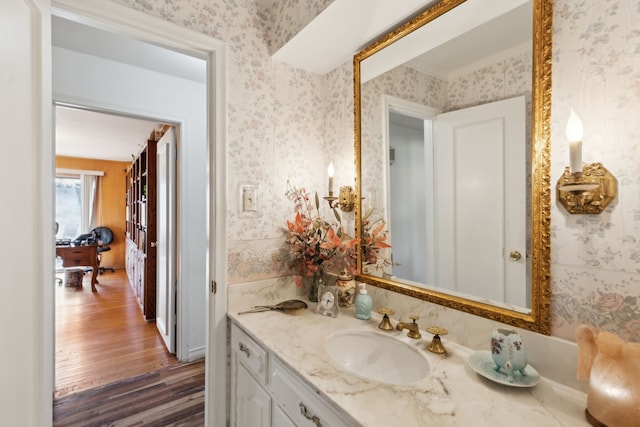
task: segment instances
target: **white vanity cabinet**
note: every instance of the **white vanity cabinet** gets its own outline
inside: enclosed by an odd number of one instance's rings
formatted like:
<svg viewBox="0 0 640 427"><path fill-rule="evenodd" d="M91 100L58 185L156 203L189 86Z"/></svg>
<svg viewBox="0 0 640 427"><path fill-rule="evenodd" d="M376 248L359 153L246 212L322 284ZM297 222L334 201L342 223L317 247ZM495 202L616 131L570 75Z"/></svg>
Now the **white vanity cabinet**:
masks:
<svg viewBox="0 0 640 427"><path fill-rule="evenodd" d="M236 382L234 414L232 421L233 425L242 426L271 427L271 398L261 385L255 380L244 366L240 363L236 375Z"/></svg>
<svg viewBox="0 0 640 427"><path fill-rule="evenodd" d="M276 404L287 414L296 426L301 427L347 427L355 425L344 420L339 413L289 369L278 359L274 357L271 361L270 368L270 390Z"/></svg>
<svg viewBox="0 0 640 427"><path fill-rule="evenodd" d="M233 322L231 332L231 427L238 427L351 427L358 425L351 422L306 383L298 375L260 345Z"/></svg>
<svg viewBox="0 0 640 427"><path fill-rule="evenodd" d="M231 397L231 425L239 427L271 427L272 416L271 412L272 404L271 397L264 388L267 377L267 371L268 355L256 342L233 324L231 340Z"/></svg>
<svg viewBox="0 0 640 427"><path fill-rule="evenodd" d="M275 404L273 415L273 427L296 427L296 425L285 413L283 409L279 406Z"/></svg>

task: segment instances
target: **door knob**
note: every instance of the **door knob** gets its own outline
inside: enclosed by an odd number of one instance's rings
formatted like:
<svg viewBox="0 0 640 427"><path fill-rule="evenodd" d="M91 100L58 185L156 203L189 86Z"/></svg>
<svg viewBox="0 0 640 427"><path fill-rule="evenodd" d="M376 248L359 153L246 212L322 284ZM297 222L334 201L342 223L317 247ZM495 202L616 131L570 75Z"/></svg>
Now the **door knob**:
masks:
<svg viewBox="0 0 640 427"><path fill-rule="evenodd" d="M158 243L157 241L153 242L150 242L150 247L155 248L153 247L157 247Z"/></svg>
<svg viewBox="0 0 640 427"><path fill-rule="evenodd" d="M511 251L509 255L510 260L513 261L517 261L521 259L521 253L517 251Z"/></svg>

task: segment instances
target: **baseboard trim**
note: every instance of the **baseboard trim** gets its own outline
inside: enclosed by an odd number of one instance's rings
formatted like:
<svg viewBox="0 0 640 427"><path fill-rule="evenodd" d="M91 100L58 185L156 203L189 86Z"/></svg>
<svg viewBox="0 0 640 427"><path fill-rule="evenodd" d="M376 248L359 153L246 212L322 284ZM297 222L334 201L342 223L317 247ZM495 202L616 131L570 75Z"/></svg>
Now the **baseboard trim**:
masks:
<svg viewBox="0 0 640 427"><path fill-rule="evenodd" d="M187 360L181 360L181 362L190 362L205 358L206 352L206 347L202 346L194 349L190 349L188 352L187 356Z"/></svg>

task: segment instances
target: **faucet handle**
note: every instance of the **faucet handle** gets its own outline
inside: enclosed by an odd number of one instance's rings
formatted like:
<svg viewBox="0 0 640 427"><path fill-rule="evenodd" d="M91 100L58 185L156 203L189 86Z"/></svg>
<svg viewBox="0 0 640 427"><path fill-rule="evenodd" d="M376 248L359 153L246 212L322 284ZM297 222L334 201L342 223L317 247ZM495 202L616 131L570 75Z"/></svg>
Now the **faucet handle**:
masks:
<svg viewBox="0 0 640 427"><path fill-rule="evenodd" d="M395 314L395 311L391 309L384 307L383 308L379 308L378 311L379 314L383 314L385 316L389 316Z"/></svg>
<svg viewBox="0 0 640 427"><path fill-rule="evenodd" d="M448 332L448 330L444 328L437 326L432 326L428 328L425 330L433 335L446 335Z"/></svg>
<svg viewBox="0 0 640 427"><path fill-rule="evenodd" d="M430 351L437 354L443 354L447 352L441 341L440 335L445 335L449 332L444 328L436 326L433 326L426 329L426 331L434 335L432 341L427 348Z"/></svg>
<svg viewBox="0 0 640 427"><path fill-rule="evenodd" d="M395 314L395 313L392 309L386 308L378 308L378 313L383 315L383 318L379 325L379 328L383 330L393 330L393 327L390 321L389 316Z"/></svg>

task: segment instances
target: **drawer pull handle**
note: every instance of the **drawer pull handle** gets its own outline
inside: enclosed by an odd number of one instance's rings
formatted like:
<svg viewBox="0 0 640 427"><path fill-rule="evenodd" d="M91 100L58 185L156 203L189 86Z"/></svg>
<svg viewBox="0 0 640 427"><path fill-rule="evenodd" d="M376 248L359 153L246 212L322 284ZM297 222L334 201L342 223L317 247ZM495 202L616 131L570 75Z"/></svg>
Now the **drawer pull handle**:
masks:
<svg viewBox="0 0 640 427"><path fill-rule="evenodd" d="M315 424L316 427L322 427L322 424L320 418L316 415L310 415L305 404L301 401L299 404L301 414L307 419L311 421Z"/></svg>
<svg viewBox="0 0 640 427"><path fill-rule="evenodd" d="M249 348L242 343L239 343L239 349L240 351L245 353L247 357L249 357L251 356L251 352Z"/></svg>

